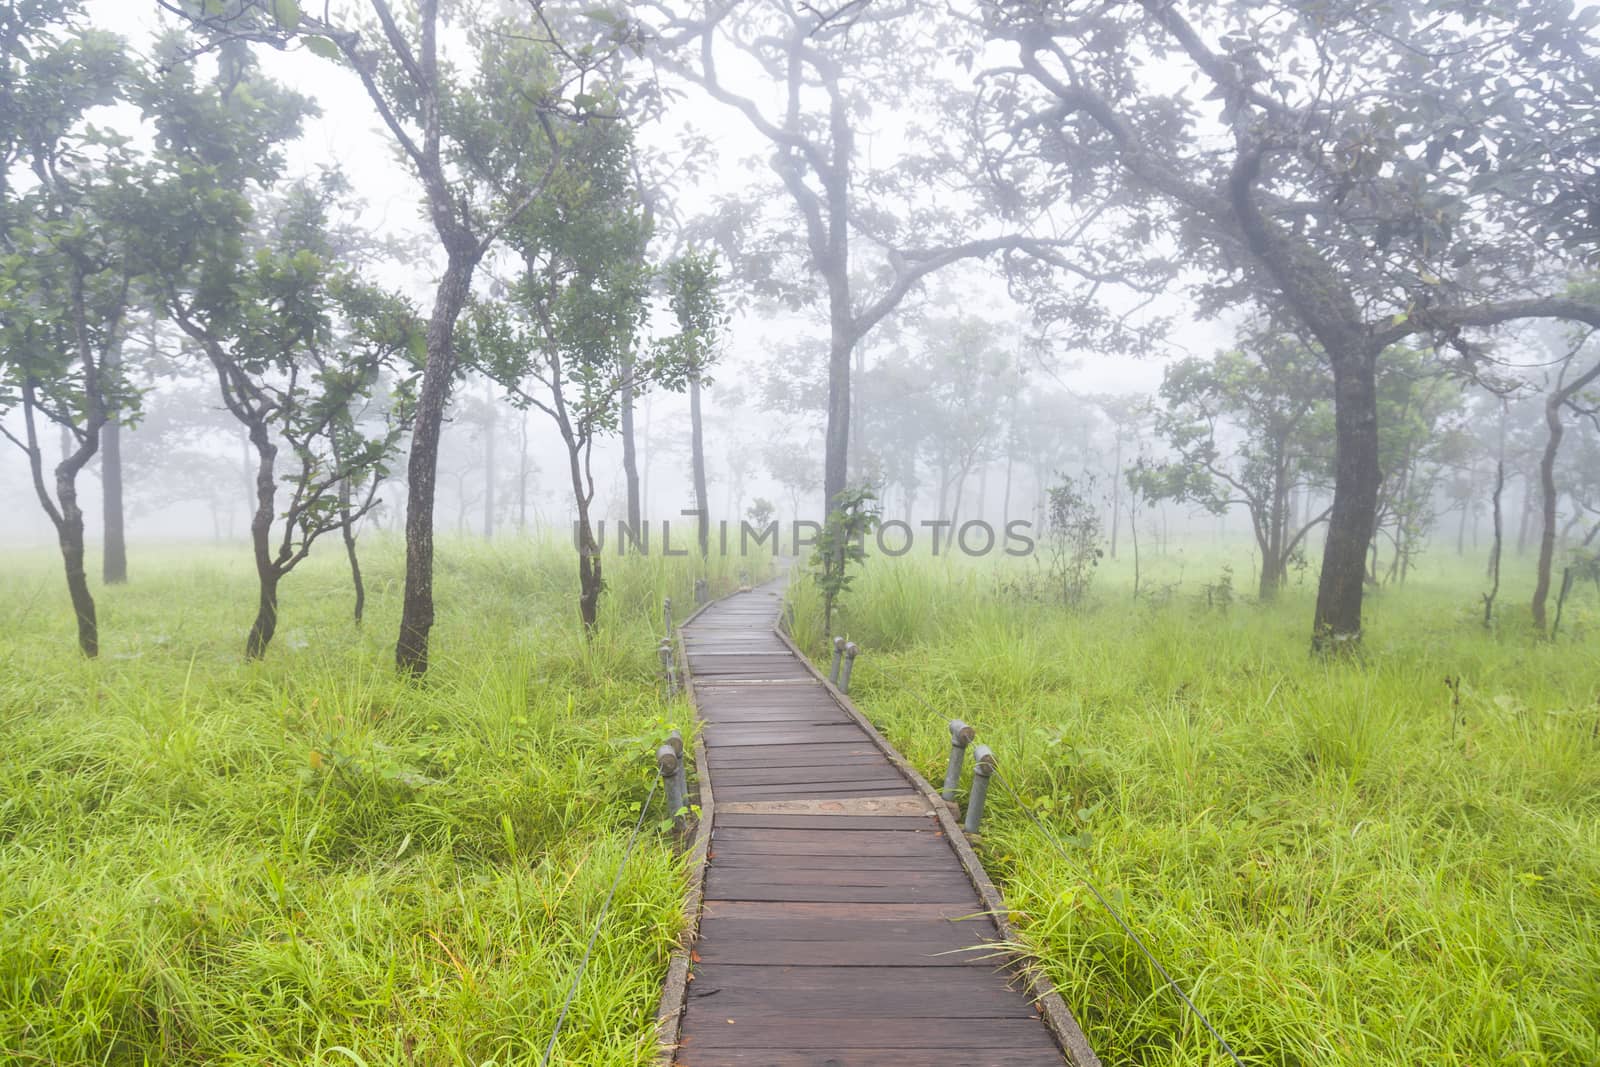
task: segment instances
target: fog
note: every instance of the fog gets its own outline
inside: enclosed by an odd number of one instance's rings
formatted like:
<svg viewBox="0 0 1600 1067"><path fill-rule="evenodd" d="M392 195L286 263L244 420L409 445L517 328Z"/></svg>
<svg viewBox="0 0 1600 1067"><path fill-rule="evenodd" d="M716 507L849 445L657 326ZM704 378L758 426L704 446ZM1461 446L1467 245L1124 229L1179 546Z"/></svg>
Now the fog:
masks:
<svg viewBox="0 0 1600 1067"><path fill-rule="evenodd" d="M849 480L873 486L885 520L1046 524L1051 488L1067 477L1095 498L1107 538L1138 527L1161 541L1263 538L1236 476L1253 479L1260 432L1248 404L1191 404L1161 386L1173 370L1294 334L1329 368L1316 322L1297 313L1294 298L1237 292L1263 282L1232 247L1208 250L1195 210L1109 189L1069 195L1050 189L1052 160L1030 171L1019 146L1032 120L1000 117L973 140L978 116L939 113L940 92L972 93L974 115L993 85L1018 77L1016 44L997 32L972 55L910 32L907 47L927 47L924 71L903 57L869 57L902 84L858 91L851 155L860 202L851 313L862 317L926 247L997 237L1018 225L1048 249L961 256L919 277L851 343ZM779 521L824 517L830 330L824 272L802 246L807 219L785 192L783 154L737 102L775 114L790 105L767 57L738 48L737 32L725 39L714 92L664 46L628 52L626 79L660 92L633 125L635 171L657 180L649 258L658 264L693 245L718 249L718 297L726 314L703 372L704 447L710 518L740 523L761 500ZM1590 356L1567 326L1547 323L1459 341L1455 326L1412 339L1426 355L1407 372L1453 383L1422 435L1379 459L1411 470L1393 486L1395 545L1441 536L1478 545L1492 521L1487 472L1510 462L1503 506L1523 543L1538 505L1538 396L1552 385L1550 352L1567 349L1574 376ZM244 540L256 504L256 457L245 430L226 410L195 341L137 299L122 350L141 413L121 434L127 538L134 543ZM430 225L423 188L350 67L298 46L253 48L262 75L306 94L318 109L284 145L279 189L337 168L347 181L329 221L366 242L352 262L364 280L406 297L425 319L446 260ZM576 514L567 450L553 420L480 373L465 371L453 385L439 444L434 522L437 533L489 538L543 532L569 537ZM643 388L633 415L644 519L676 521L694 506L690 403L684 388ZM1229 111L1137 46L1129 46L1144 92L1188 101L1198 161L1228 151ZM56 539L20 449L0 450L0 543L42 546ZM1317 520L1335 499L1331 422L1311 454L1295 456L1277 506L1290 519ZM155 34L186 25L167 5L92 0L85 9L94 27L123 35L137 63L152 68ZM1582 470L1597 431L1579 392L1562 465L1575 473L1556 495L1557 525L1575 539L1587 531L1595 501ZM613 525L628 516L621 436L607 414L591 445L592 518ZM123 135L138 153L155 151L157 124L129 101L89 110L84 120ZM398 532L405 513L403 438L362 525ZM102 539L101 449L86 464L79 488L89 548ZM472 281L480 300L507 290L521 269L503 249L490 249ZM444 24L442 51L466 76L474 70L479 39L464 18ZM1170 474L1186 464L1211 481L1208 490L1132 486L1140 469ZM1532 261L1504 293L1553 292L1563 264ZM76 444L48 423L38 429L44 478ZM1510 456L1484 427L1502 398L1519 438ZM674 327L658 284L641 331L660 339ZM219 75L217 49L198 46L183 58L201 84ZM875 15L829 39L844 53L863 35L891 33ZM1417 299L1373 286L1402 309L1373 321L1403 323ZM1315 550L1327 531L1312 520L1294 551ZM794 108L820 107L821 81L795 94ZM15 438L26 436L14 403L3 422ZM1002 197L1024 198L1031 213L1018 214ZM1510 216L1485 214L1486 226L1508 227ZM1394 401L1411 418L1414 390ZM904 216L877 226L868 213Z"/></svg>

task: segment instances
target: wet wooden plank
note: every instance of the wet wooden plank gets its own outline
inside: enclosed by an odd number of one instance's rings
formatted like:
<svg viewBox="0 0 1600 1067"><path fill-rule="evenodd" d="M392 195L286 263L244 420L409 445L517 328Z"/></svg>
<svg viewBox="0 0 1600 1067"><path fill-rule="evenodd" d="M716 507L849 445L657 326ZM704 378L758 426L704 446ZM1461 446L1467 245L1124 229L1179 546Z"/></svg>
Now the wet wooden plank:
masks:
<svg viewBox="0 0 1600 1067"><path fill-rule="evenodd" d="M794 726L756 727L745 725L722 726L715 724L707 724L702 735L709 748L746 747L756 745L791 745L852 743L860 736L860 731L852 725L802 727Z"/></svg>
<svg viewBox="0 0 1600 1067"><path fill-rule="evenodd" d="M682 1067L910 1067L1028 1067L1063 1061L1030 1000L1006 968L998 933L921 793L770 629L779 609L777 597L751 594L718 603L682 632L717 803L712 847L676 1061Z"/></svg>
<svg viewBox="0 0 1600 1067"><path fill-rule="evenodd" d="M738 849L757 852L816 854L933 854L943 856L948 854L948 848L935 821L902 829L867 831L844 835L825 829L798 828L760 829L732 827L718 829L715 839L718 850L732 851ZM960 870L953 863L951 870Z"/></svg>
<svg viewBox="0 0 1600 1067"><path fill-rule="evenodd" d="M841 767L823 765L819 766L794 768L747 768L719 770L715 779L717 787L744 785L771 785L802 782L813 783L892 779L895 775L894 767L884 760L877 763L865 763Z"/></svg>
<svg viewBox="0 0 1600 1067"><path fill-rule="evenodd" d="M959 1049L947 1050L934 1060L923 1050L878 1047L846 1049L774 1049L748 1048L683 1049L676 1062L684 1067L1047 1067L1059 1067L1063 1062L1059 1052L1029 1052L1007 1050Z"/></svg>
<svg viewBox="0 0 1600 1067"><path fill-rule="evenodd" d="M1042 1023L1034 1019L881 1018L835 1015L800 1016L777 1011L744 1014L743 1020L719 1011L703 1013L693 1024L685 1020L683 1043L687 1050L756 1047L791 1050L878 1047L927 1050L923 1055L936 1054L924 1062L944 1065L944 1051L953 1049L986 1050L1002 1045L1010 1052L1053 1050L1053 1043Z"/></svg>
<svg viewBox="0 0 1600 1067"><path fill-rule="evenodd" d="M874 746L857 742L822 743L800 746L778 745L734 746L708 753L708 761L714 773L725 767L748 766L772 766L832 764L854 759L883 759L882 753Z"/></svg>
<svg viewBox="0 0 1600 1067"><path fill-rule="evenodd" d="M997 936L992 924L983 915L955 920L900 912L898 916L872 913L871 908L918 909L952 907L948 905L865 905L836 909L825 917L808 916L793 909L807 907L803 904L775 904L768 902L721 902L726 906L704 916L700 933L701 941L723 943L739 941L771 944L776 952L791 942L872 946L881 944L918 943L936 944L939 952L960 952L967 949L991 947Z"/></svg>
<svg viewBox="0 0 1600 1067"><path fill-rule="evenodd" d="M986 1049L948 1049L931 1058L927 1050L875 1046L845 1049L735 1048L684 1048L676 1062L684 1067L1048 1067L1061 1067L1062 1057L1056 1050Z"/></svg>
<svg viewBox="0 0 1600 1067"><path fill-rule="evenodd" d="M910 796L910 788L895 780L886 779L854 783L828 783L809 785L741 786L728 788L727 799L731 801L747 801L789 799L845 799L863 796L881 796L893 788L904 788Z"/></svg>
<svg viewBox="0 0 1600 1067"><path fill-rule="evenodd" d="M739 876L747 872L713 867L707 872L707 893L719 899L774 902L909 903L949 903L970 904L974 892L963 876L960 880L938 878L928 881L919 880L914 874L901 872L897 878L879 880L884 884L870 885L838 884L828 879L817 880L811 885L788 879L762 881ZM863 959L862 963L883 963L883 960Z"/></svg>
<svg viewBox="0 0 1600 1067"><path fill-rule="evenodd" d="M741 812L719 812L716 821L720 827L728 829L826 829L830 832L874 830L934 829L937 824L931 815L868 815L864 816Z"/></svg>
<svg viewBox="0 0 1600 1067"><path fill-rule="evenodd" d="M786 855L734 853L717 855L716 864L726 868L757 868L773 871L796 870L834 871L936 871L948 868L942 857L936 855L912 856Z"/></svg>

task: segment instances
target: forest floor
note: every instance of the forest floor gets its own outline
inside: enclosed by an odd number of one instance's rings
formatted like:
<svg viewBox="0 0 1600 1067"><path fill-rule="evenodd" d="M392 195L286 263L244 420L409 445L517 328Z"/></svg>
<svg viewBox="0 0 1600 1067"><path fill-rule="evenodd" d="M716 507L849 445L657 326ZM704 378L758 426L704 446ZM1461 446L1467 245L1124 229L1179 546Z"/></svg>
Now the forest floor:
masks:
<svg viewBox="0 0 1600 1067"><path fill-rule="evenodd" d="M1483 630L1477 565L1447 557L1369 598L1366 649L1359 661L1327 662L1308 656L1314 569L1266 606L1240 596L1250 561L1235 557L1229 592L1220 591L1224 557L1199 552L1144 560L1146 597L1134 601L1127 561L1102 566L1089 605L1072 612L1051 601L1036 569L982 567L949 560L871 560L851 588L837 630L862 646L851 689L858 704L931 781L941 781L950 744L944 719L960 716L995 750L1005 785L992 786L980 853L1003 887L1029 949L1040 957L1107 1064L1175 1065L1230 1063L1086 887L1087 878L1127 920L1249 1065L1600 1064L1600 615L1592 587L1575 596L1558 642L1537 642L1527 630L1529 574L1508 564L1500 631ZM820 663L825 649L815 589L794 587L800 637ZM1059 851L1020 807L1026 804L1061 844Z"/></svg>
<svg viewBox="0 0 1600 1067"><path fill-rule="evenodd" d="M576 573L567 547L442 542L439 549L433 667L424 685L401 683L392 667L402 562L399 544L375 539L367 550L368 619L356 628L341 552L320 552L283 583L280 632L262 663L240 656L254 605L253 575L244 545L133 552L133 583L98 592L103 656L88 662L76 652L58 559L47 552L9 554L0 572L0 1063L536 1064L653 777L652 749L688 710L662 702L657 680L661 596L691 602L687 561L609 559L601 636L586 646L576 616ZM649 815L570 1015L554 1063L622 1065L652 1061L654 1012L668 953L681 927L684 869L656 810Z"/></svg>

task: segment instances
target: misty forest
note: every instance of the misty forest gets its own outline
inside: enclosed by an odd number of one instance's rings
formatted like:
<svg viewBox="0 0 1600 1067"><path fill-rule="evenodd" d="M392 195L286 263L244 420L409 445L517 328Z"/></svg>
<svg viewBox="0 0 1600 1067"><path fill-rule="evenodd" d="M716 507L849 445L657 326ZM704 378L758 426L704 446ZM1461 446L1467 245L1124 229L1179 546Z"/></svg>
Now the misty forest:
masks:
<svg viewBox="0 0 1600 1067"><path fill-rule="evenodd" d="M1185 1065L1600 1065L1600 6L1590 0L640 0L0 0L0 1064Z"/></svg>

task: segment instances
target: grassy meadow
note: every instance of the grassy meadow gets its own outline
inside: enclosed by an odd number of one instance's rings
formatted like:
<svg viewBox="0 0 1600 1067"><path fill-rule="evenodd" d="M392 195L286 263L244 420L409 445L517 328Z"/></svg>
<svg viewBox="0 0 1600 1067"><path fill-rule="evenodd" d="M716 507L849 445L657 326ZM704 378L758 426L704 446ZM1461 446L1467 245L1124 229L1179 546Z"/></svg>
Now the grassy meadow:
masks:
<svg viewBox="0 0 1600 1067"><path fill-rule="evenodd" d="M0 1064L398 1064L536 1064L654 773L649 752L686 708L664 704L656 679L661 595L690 604L693 575L684 560L608 560L601 635L588 646L577 625L575 564L564 545L440 543L433 667L424 684L402 683L391 668L403 560L398 542L369 539L367 622L356 628L342 552L329 545L283 583L280 632L263 663L245 663L241 654L255 599L247 548L221 545L132 553L132 584L97 591L104 649L98 662L78 656L57 557L47 551L8 554L0 570ZM613 1066L651 1061L654 1011L667 955L681 926L682 862L663 827L659 792L568 1021L555 1062Z"/></svg>
<svg viewBox="0 0 1600 1067"><path fill-rule="evenodd" d="M241 545L134 552L132 584L98 591L105 651L97 662L78 657L54 554L12 553L0 567L0 1063L536 1064L651 779L649 749L687 710L663 702L655 679L660 597L688 605L693 573L684 559L607 559L609 585L597 640L582 640L570 550L559 544L442 542L433 669L423 685L401 682L391 668L402 559L399 543L376 538L367 547L368 621L356 628L341 556L320 552L284 583L280 632L264 663L242 660L254 583ZM853 685L859 704L931 780L943 777L947 716L964 717L997 752L1005 781L1066 845L1065 860L997 785L979 849L1008 896L1028 948L1042 959L1107 1064L1171 1065L1227 1062L1079 880L1100 886L1250 1065L1600 1064L1600 607L1591 588L1577 593L1554 644L1527 635L1524 570L1508 565L1500 630L1481 628L1477 564L1440 552L1405 584L1372 595L1364 657L1327 663L1306 654L1314 570L1296 578L1275 605L1253 603L1249 557L1193 548L1145 560L1136 602L1127 559L1101 566L1089 605L1070 611L1040 595L1030 563L872 558L849 589L838 629L863 646ZM555 1056L559 1064L646 1064L664 961L681 927L682 867L657 797ZM814 586L792 586L797 635L820 658L824 635ZM744 561L718 564L721 587Z"/></svg>
<svg viewBox="0 0 1600 1067"><path fill-rule="evenodd" d="M944 560L869 560L849 592L838 630L862 645L852 687L859 705L933 782L941 781L949 744L944 719L963 717L995 751L1005 780L1066 845L1064 860L1000 785L992 787L981 852L1016 913L1026 946L1042 959L1106 1064L1223 1064L1229 1062L1081 883L1086 876L1108 896L1249 1065L1600 1065L1600 616L1592 587L1574 596L1558 643L1535 642L1525 631L1531 574L1508 562L1499 632L1481 629L1480 565L1441 551L1405 584L1372 595L1364 657L1354 662L1322 662L1307 655L1315 569L1271 605L1254 604L1249 558L1190 552L1144 560L1143 582L1154 595L1134 601L1127 560L1102 566L1089 607L1075 612L1028 595L1028 567ZM820 660L824 641L815 589L800 584L793 591L797 635ZM1232 564L1231 595L1219 591L1224 563Z"/></svg>

